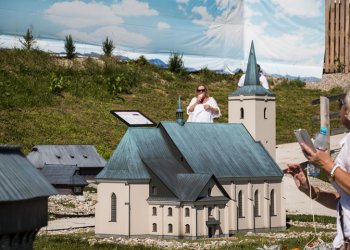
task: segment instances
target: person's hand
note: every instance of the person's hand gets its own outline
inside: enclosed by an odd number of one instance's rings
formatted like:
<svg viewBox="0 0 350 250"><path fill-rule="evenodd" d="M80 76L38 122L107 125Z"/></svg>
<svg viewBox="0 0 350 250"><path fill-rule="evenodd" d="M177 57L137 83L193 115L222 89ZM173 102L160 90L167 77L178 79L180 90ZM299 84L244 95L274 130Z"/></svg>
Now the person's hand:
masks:
<svg viewBox="0 0 350 250"><path fill-rule="evenodd" d="M300 165L301 164L288 164L288 167L284 172L288 174L291 174L297 187L301 190L304 191L308 191L309 189L309 185L308 180L304 171Z"/></svg>
<svg viewBox="0 0 350 250"><path fill-rule="evenodd" d="M202 103L205 96L205 95L203 92L201 95L200 93L197 97L197 103Z"/></svg>
<svg viewBox="0 0 350 250"><path fill-rule="evenodd" d="M205 110L210 110L211 108L211 106L207 104L206 104L203 106Z"/></svg>
<svg viewBox="0 0 350 250"><path fill-rule="evenodd" d="M315 153L307 144L302 143L300 144L304 154L309 161L310 162L318 167L326 170L326 171L334 165L329 152L330 151L326 150L325 151L317 149Z"/></svg>

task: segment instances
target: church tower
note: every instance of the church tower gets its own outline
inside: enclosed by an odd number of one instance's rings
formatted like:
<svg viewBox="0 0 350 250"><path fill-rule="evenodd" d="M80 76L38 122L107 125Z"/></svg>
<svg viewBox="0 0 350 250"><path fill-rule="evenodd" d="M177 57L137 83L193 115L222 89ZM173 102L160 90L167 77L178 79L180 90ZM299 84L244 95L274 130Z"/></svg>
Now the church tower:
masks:
<svg viewBox="0 0 350 250"><path fill-rule="evenodd" d="M259 80L259 74L257 67L253 41L251 45L247 68L245 77L244 86L231 93L228 98L228 123L242 123L247 129L256 141L260 141L265 148L269 153L273 159L275 159L276 145L276 106L275 101L276 99L274 94L260 85Z"/></svg>

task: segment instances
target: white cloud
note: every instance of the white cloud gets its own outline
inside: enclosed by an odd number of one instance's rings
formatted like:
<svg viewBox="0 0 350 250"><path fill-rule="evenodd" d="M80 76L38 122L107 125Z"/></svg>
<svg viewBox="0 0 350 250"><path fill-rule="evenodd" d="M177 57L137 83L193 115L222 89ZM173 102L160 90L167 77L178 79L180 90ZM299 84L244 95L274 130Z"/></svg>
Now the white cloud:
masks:
<svg viewBox="0 0 350 250"><path fill-rule="evenodd" d="M159 30L169 29L170 27L171 26L167 23L163 22L158 22L158 24L157 25Z"/></svg>
<svg viewBox="0 0 350 250"><path fill-rule="evenodd" d="M287 31L283 34L279 36L274 36L268 35L264 28L268 25L265 23L258 25L254 25L250 24L245 27L245 55L247 58L251 40L254 41L255 50L258 60L267 60L271 62L285 62L285 63L310 65L321 64L313 59L319 57L320 53L324 51L323 44L320 44L317 39L313 42L306 42L306 37L310 36L316 38L321 36L315 30L308 28L301 27L297 30Z"/></svg>
<svg viewBox="0 0 350 250"><path fill-rule="evenodd" d="M213 16L210 15L207 10L206 7L202 6L197 6L193 8L192 7L192 12L200 15L200 19L195 19L194 18L193 23L201 25L209 25L214 20Z"/></svg>
<svg viewBox="0 0 350 250"><path fill-rule="evenodd" d="M216 0L216 4L218 9L220 10L231 9L240 4L244 0Z"/></svg>
<svg viewBox="0 0 350 250"><path fill-rule="evenodd" d="M275 11L281 15L293 16L308 17L314 17L322 15L323 10L322 9L322 1L318 0L271 0L271 2L277 6L278 10Z"/></svg>
<svg viewBox="0 0 350 250"><path fill-rule="evenodd" d="M120 26L124 23L123 16L151 16L158 15L157 11L149 8L148 3L139 2L136 0L124 0L119 3L108 6L100 2L94 2L87 3L77 0L73 1L70 1L54 3L50 8L45 11L46 18L54 23L67 27L58 34L62 37L68 34L72 34L73 38L76 38L77 40L99 44L107 36L113 39L120 44L132 46L140 46L148 44L152 41L145 36L137 33L131 32ZM166 27L163 23L162 27Z"/></svg>
<svg viewBox="0 0 350 250"><path fill-rule="evenodd" d="M93 2L91 3L86 3L78 1L74 1L70 2L65 2L55 3L48 9L45 12L46 17L51 21L57 24L63 25L72 28L81 28L101 26L108 25L117 25L123 22L121 18L113 14L110 7Z"/></svg>
<svg viewBox="0 0 350 250"><path fill-rule="evenodd" d="M149 4L144 2L139 2L136 0L124 0L119 4L113 4L111 7L113 12L118 15L123 16L156 16L159 14L158 11L149 8Z"/></svg>
<svg viewBox="0 0 350 250"><path fill-rule="evenodd" d="M64 36L68 34L72 35L73 40L86 41L97 44L102 44L107 35L113 41L115 45L124 46L136 46L138 47L146 45L152 41L150 39L140 34L131 32L121 27L113 26L107 26L97 29L93 32L85 32L78 30L69 29L61 31L58 35Z"/></svg>
<svg viewBox="0 0 350 250"><path fill-rule="evenodd" d="M243 4L239 4L234 8L228 8L223 11L220 16L214 17L209 14L206 8L202 6L193 8L191 12L199 14L202 18L193 20L193 23L208 27L205 33L205 39L203 39L203 48L217 48L222 47L230 49L234 45L239 47L242 43L243 37L243 19L242 15L243 9ZM242 3L242 0L237 2Z"/></svg>

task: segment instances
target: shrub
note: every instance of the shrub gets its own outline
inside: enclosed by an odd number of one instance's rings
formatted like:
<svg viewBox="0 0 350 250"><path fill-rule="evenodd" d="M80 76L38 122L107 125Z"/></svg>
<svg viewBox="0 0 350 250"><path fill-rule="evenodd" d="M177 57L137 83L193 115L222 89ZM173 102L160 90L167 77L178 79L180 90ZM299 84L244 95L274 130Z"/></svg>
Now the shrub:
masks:
<svg viewBox="0 0 350 250"><path fill-rule="evenodd" d="M58 76L54 73L52 73L51 76L50 80L50 84L49 89L51 93L58 95L60 95L62 92L69 84L64 82L64 80L63 76Z"/></svg>
<svg viewBox="0 0 350 250"><path fill-rule="evenodd" d="M65 37L65 48L66 54L68 59L72 59L74 58L76 54L75 53L76 48L73 40L71 34L69 34L69 35Z"/></svg>
<svg viewBox="0 0 350 250"><path fill-rule="evenodd" d="M108 78L107 83L108 87L108 91L114 96L120 93L130 93L130 86L131 88L130 82L129 82L127 77L123 74L125 73L121 73L121 74L111 77Z"/></svg>
<svg viewBox="0 0 350 250"><path fill-rule="evenodd" d="M184 64L182 59L183 55L176 52L175 53L171 53L169 58L168 65L170 71L176 73L183 73L184 71Z"/></svg>
<svg viewBox="0 0 350 250"><path fill-rule="evenodd" d="M135 60L136 64L141 65L139 66L144 66L149 64L149 63L145 57L146 56L142 55L137 59Z"/></svg>
<svg viewBox="0 0 350 250"><path fill-rule="evenodd" d="M112 56L112 53L115 48L115 47L112 40L110 40L107 36L106 39L102 44L102 49L105 55L105 56L110 57Z"/></svg>
<svg viewBox="0 0 350 250"><path fill-rule="evenodd" d="M33 47L33 46L36 42L32 34L32 30L28 28L26 33L23 37L24 41L20 39L21 40L19 40L23 47L23 49L27 50L31 50Z"/></svg>

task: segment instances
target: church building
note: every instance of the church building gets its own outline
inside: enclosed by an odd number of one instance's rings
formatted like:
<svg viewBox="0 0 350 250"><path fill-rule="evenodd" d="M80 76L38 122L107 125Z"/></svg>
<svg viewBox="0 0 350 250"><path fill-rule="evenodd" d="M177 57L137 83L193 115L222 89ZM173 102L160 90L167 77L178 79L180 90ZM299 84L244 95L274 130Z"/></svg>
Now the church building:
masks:
<svg viewBox="0 0 350 250"><path fill-rule="evenodd" d="M253 46L249 59L246 79L247 84L229 95L229 123L184 123L180 99L177 108L176 121L161 122L155 127L129 127L122 139L104 168L95 178L98 184L96 212L95 235L102 237L118 236L135 237L152 237L193 239L205 237L218 237L231 236L238 232L280 230L285 228L286 220L282 179L283 173L275 162L272 148L275 131L265 139L262 135L270 132L264 127L254 125L260 123L247 118L260 113L260 108L266 116L266 123L274 124L274 102L274 95L259 85L256 70L249 68L257 66ZM267 103L266 109L260 106L260 102ZM241 119L241 108L243 108L244 115ZM251 126L249 122L256 123Z"/></svg>

